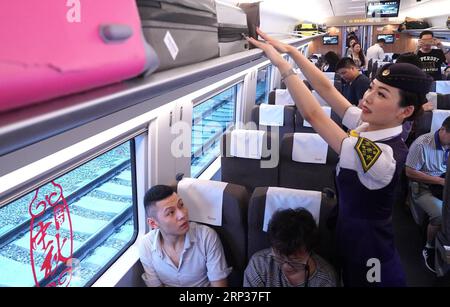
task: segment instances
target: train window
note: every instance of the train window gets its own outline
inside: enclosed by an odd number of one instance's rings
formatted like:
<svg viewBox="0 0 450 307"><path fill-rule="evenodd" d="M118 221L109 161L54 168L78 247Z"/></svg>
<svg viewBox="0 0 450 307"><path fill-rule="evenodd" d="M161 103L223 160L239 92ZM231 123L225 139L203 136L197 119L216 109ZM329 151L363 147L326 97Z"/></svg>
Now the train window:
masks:
<svg viewBox="0 0 450 307"><path fill-rule="evenodd" d="M0 286L90 286L124 250L133 243L137 234L137 222L135 216L135 186L133 173L134 141L130 140L73 169L60 177L50 181L22 197L0 208Z"/></svg>
<svg viewBox="0 0 450 307"><path fill-rule="evenodd" d="M220 155L220 144L222 135L235 124L235 120L236 108L238 96L242 83L238 83L222 92L194 106L193 110L192 127L191 171L191 177L195 178L201 175L204 170Z"/></svg>
<svg viewBox="0 0 450 307"><path fill-rule="evenodd" d="M259 105L263 103L268 103L268 98L270 90L270 81L271 75L272 65L270 65L258 70L257 78L256 93L256 104Z"/></svg>

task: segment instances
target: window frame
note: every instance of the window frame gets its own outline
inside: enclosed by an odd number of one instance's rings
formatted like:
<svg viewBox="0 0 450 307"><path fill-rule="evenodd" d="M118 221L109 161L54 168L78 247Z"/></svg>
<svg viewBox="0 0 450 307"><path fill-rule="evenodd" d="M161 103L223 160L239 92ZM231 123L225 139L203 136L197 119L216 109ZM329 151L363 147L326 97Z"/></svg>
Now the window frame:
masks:
<svg viewBox="0 0 450 307"><path fill-rule="evenodd" d="M192 100L192 109L206 102L216 96L234 87L235 87L234 94L235 94L234 111L233 121L231 125L222 133L220 138L226 133L231 130L236 126L239 115L240 105L244 102L243 95L243 90L245 83L245 76L239 76L231 81L224 84ZM200 178L214 163L220 157L220 153L219 156L212 160L201 168L200 172L194 177L191 172L191 177L196 178ZM192 155L191 157L191 164L190 169L192 173ZM194 119L192 117L191 121ZM192 147L192 140L191 145Z"/></svg>
<svg viewBox="0 0 450 307"><path fill-rule="evenodd" d="M71 172L110 151L128 142L130 147L130 158L132 190L132 203L133 233L129 241L98 271L94 275L83 287L90 287L111 267L114 262L123 255L125 251L131 247L135 243L139 233L138 204L138 198L136 168L136 138L146 133L145 129L140 129L123 138L111 140L109 145L93 153L84 155L72 163L59 170L52 173L52 175L45 178L41 178L38 182L29 187L23 189L10 198L11 200L7 202L2 202L0 209L7 206L34 191ZM51 280L42 280L43 282L42 286L46 286ZM4 245L11 243L10 240L6 240ZM89 250L94 250L100 245L98 245L93 248L89 248ZM96 148L95 146L90 152ZM7 235L9 230L5 235Z"/></svg>
<svg viewBox="0 0 450 307"><path fill-rule="evenodd" d="M15 193L6 198L4 198L0 204L0 209L25 196L39 188L73 171L87 163L120 146L128 142L130 147L130 154L132 201L133 233L129 241L98 271L94 275L87 283L82 286L89 287L93 285L130 247L134 245L140 231L139 226L139 213L138 190L137 185L138 185L136 165L136 138L148 133L146 128L138 128L116 138L111 139L104 144L96 146L61 165L50 173L44 172L39 175L39 179L35 179L33 184L28 186L20 185L21 189L14 190ZM43 286L50 281L44 280ZM88 249L93 251L98 245L93 248ZM9 244L10 242L4 243Z"/></svg>
<svg viewBox="0 0 450 307"><path fill-rule="evenodd" d="M255 93L255 105L267 104L268 102L269 94L271 90L273 83L273 74L274 66L270 63L269 63L265 65L257 68L257 76L260 70L267 69L269 70L266 73L266 91L264 97L265 100L259 104L256 102L258 80L256 78Z"/></svg>

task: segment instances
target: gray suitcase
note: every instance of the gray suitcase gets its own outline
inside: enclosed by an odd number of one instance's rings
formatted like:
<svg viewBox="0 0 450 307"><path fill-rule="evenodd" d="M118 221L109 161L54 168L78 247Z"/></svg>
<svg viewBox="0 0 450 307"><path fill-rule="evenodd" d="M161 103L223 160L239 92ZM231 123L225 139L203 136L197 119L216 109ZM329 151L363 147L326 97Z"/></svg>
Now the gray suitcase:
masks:
<svg viewBox="0 0 450 307"><path fill-rule="evenodd" d="M137 0L138 7L143 29L144 35L149 44L155 49L160 61L159 71L199 62L214 58L219 56L218 39L218 28L215 4L214 0Z"/></svg>
<svg viewBox="0 0 450 307"><path fill-rule="evenodd" d="M244 51L249 49L249 45L244 36L244 35L248 36L247 16L241 8L220 1L216 1L217 16L219 28L218 30L219 34L219 52L220 56L223 56Z"/></svg>

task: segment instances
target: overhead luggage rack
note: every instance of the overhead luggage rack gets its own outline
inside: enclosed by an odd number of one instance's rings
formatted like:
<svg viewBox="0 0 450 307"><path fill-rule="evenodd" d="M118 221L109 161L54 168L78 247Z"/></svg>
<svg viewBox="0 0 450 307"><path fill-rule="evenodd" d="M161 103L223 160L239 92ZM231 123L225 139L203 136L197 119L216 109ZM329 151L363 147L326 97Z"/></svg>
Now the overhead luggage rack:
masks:
<svg viewBox="0 0 450 307"><path fill-rule="evenodd" d="M56 99L9 112L0 113L0 157L4 157L18 150L68 131L101 119L106 121L94 129L85 129L69 140L67 138L61 139L56 148L49 148L47 152L33 152L34 159L66 147L76 142L115 126L144 113L148 112L185 95L189 92L206 86L215 80L219 80L247 69L267 60L259 48L242 52L156 73L147 77L138 77L131 80L89 91ZM295 46L300 46L313 40L316 37L286 39L285 42ZM8 170L1 168L0 175ZM0 163L8 169L7 164Z"/></svg>
<svg viewBox="0 0 450 307"><path fill-rule="evenodd" d="M450 40L450 29L438 27L430 27L432 28L420 29L414 29L404 30L399 33L405 33L409 34L414 37L419 38L420 33L425 30L432 31L435 38L437 38L441 40Z"/></svg>

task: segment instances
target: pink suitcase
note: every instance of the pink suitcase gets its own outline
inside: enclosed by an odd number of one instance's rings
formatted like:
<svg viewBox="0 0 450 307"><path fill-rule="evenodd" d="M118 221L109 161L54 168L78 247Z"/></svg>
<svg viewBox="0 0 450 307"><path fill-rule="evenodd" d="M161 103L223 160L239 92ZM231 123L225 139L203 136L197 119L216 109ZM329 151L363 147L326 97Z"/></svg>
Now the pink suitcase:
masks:
<svg viewBox="0 0 450 307"><path fill-rule="evenodd" d="M0 1L0 112L13 109L34 103L124 80L138 75L146 71L151 72L157 69L158 61L156 53L144 40L137 8L136 0L15 0L13 1Z"/></svg>

